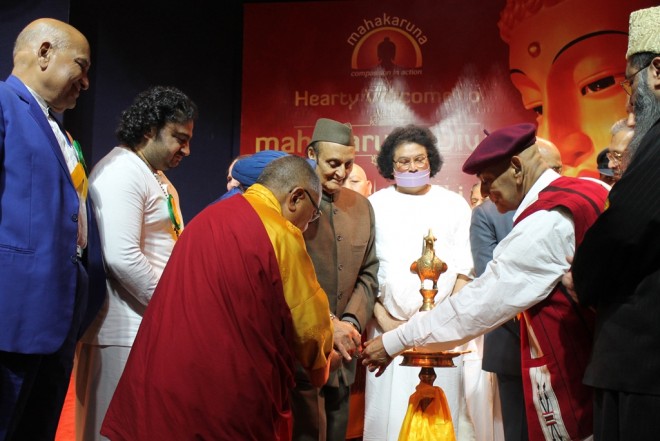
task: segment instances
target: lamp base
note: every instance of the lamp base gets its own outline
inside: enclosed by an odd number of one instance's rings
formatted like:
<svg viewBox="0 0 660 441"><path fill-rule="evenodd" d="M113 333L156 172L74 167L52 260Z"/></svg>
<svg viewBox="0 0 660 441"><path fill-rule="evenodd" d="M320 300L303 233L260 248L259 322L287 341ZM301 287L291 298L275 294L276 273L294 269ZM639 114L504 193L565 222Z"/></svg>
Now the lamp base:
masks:
<svg viewBox="0 0 660 441"><path fill-rule="evenodd" d="M402 353L403 359L401 366L426 367L456 367L453 362L453 358L471 351L453 351L431 352L415 349L410 349Z"/></svg>

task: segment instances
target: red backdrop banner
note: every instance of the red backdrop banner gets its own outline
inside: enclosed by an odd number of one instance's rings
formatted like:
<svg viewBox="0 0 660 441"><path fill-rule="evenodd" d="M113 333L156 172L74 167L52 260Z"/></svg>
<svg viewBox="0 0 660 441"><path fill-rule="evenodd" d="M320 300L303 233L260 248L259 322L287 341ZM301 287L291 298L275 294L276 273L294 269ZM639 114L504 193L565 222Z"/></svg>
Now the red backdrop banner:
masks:
<svg viewBox="0 0 660 441"><path fill-rule="evenodd" d="M567 175L596 175L596 154L609 143L609 129L617 119L625 117L627 97L618 83L624 79L629 12L654 3L647 0L632 0L605 5L597 0L553 0L532 2L520 0L478 2L461 0L363 0L353 1L245 4L244 9L244 48L241 135L241 154L270 149L303 155L317 118L325 117L353 124L357 158L378 190L389 183L378 175L374 160L385 137L395 127L412 123L428 126L435 133L445 164L432 181L467 196L476 177L462 174L461 165L487 132L517 122L537 122L540 135L559 146Z"/></svg>

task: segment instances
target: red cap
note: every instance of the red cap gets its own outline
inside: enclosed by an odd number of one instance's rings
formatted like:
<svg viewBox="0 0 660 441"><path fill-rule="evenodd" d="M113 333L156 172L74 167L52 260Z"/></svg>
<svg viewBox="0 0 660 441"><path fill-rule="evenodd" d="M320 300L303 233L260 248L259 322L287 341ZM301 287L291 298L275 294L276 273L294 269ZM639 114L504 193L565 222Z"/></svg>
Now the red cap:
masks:
<svg viewBox="0 0 660 441"><path fill-rule="evenodd" d="M463 172L469 174L477 174L487 167L514 156L529 147L535 144L536 140L536 125L528 123L523 123L506 127L490 133L475 149L465 162L462 168Z"/></svg>

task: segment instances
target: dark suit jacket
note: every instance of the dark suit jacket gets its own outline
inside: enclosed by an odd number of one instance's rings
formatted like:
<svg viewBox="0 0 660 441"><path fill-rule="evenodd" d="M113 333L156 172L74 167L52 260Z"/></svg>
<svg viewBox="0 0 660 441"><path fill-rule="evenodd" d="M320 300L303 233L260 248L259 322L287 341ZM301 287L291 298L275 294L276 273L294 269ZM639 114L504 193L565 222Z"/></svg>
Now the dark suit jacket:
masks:
<svg viewBox="0 0 660 441"><path fill-rule="evenodd" d="M575 256L572 271L576 290L581 304L596 307L596 326L592 356L585 375L585 383L600 388L639 394L660 395L660 326L658 322L660 313L660 119L644 137L630 165L609 193L609 206L588 231ZM630 364L627 369L615 368L622 364Z"/></svg>
<svg viewBox="0 0 660 441"><path fill-rule="evenodd" d="M0 320L0 351L33 354L48 354L59 349L71 327L76 295L78 264L76 258L79 200L61 150L45 115L32 95L18 78L11 76L4 82L0 82ZM104 277L98 235L93 218L93 211L88 201L87 213L89 230L87 254L84 260L90 270L90 280L95 284L90 295L79 299L86 312L83 322L89 324L104 300Z"/></svg>
<svg viewBox="0 0 660 441"><path fill-rule="evenodd" d="M470 230L470 241L475 270L477 276L481 275L492 258L494 248L512 230L514 210L503 214L499 213L495 205L490 199L486 199L482 204L473 209ZM520 333L519 322L512 320L485 335L482 368L487 371L501 374L514 375L521 375Z"/></svg>
<svg viewBox="0 0 660 441"><path fill-rule="evenodd" d="M373 209L369 201L357 192L342 188L331 197L324 193L320 205L322 215L317 221L310 224L304 236L308 252L313 262L319 283L328 296L331 311L338 317L348 314L358 322L363 331L366 327L367 321L371 318L378 289L377 277L379 265L375 249L375 221ZM339 386L338 374L341 373L344 384L351 385L354 380L357 360L355 356L350 363L343 363L341 368L331 373L327 384L335 387Z"/></svg>

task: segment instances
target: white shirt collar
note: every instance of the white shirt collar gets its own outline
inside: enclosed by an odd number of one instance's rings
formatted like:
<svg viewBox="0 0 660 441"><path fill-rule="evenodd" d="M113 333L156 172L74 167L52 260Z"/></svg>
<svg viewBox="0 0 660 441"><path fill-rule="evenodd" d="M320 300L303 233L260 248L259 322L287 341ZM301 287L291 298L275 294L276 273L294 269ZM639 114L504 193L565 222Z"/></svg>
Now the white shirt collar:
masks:
<svg viewBox="0 0 660 441"><path fill-rule="evenodd" d="M537 180L532 186L521 202L513 217L513 221L516 221L520 214L532 204L538 200L538 194L555 180L561 176L558 173L551 169L547 169Z"/></svg>
<svg viewBox="0 0 660 441"><path fill-rule="evenodd" d="M35 99L46 116L47 118L49 115L49 108L45 100L32 89L28 86L25 86Z"/></svg>

